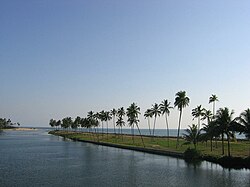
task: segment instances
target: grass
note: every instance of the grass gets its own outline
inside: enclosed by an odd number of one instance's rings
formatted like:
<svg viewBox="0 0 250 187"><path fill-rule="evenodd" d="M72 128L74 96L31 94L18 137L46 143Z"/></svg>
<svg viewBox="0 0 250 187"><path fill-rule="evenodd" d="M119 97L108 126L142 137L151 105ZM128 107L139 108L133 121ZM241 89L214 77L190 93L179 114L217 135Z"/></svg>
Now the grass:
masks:
<svg viewBox="0 0 250 187"><path fill-rule="evenodd" d="M134 143L131 135L127 135L109 134L105 134L97 133L99 134L93 133L80 132L62 131L52 131L49 133L73 139L79 140L92 141L106 143L116 144L135 147L143 147L142 141L140 136L134 136ZM184 139L180 139L180 145L176 150L176 138L169 138L169 147L168 144L168 139L165 137L155 137L143 136L144 143L146 148L174 152L183 153L188 148L193 148L193 145L189 144L190 145L184 145L185 141ZM210 151L210 141L206 143L199 142L197 146L197 150L201 151L202 156L206 156L221 157L227 155L227 143L225 140L224 145L225 151L225 155L222 155L222 142L217 140L217 148L214 140L213 143L213 152ZM238 140L237 142L230 142L231 148L231 156L236 157L246 158L246 157L250 156L250 141L242 141Z"/></svg>

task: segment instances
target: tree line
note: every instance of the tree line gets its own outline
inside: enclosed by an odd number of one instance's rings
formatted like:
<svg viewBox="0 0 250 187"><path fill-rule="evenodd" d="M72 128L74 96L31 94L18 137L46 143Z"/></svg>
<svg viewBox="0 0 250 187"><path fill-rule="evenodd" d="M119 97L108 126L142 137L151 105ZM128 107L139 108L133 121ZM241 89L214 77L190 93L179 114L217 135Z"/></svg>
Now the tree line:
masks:
<svg viewBox="0 0 250 187"><path fill-rule="evenodd" d="M228 147L230 147L230 140L234 137L236 132L242 133L246 134L246 138L250 139L250 113L249 109L242 112L240 116L233 119L233 111L231 111L226 107L216 111L215 106L216 102L219 101L216 95L212 94L208 102L213 104L213 113L209 110L204 108L200 105L193 109L192 112L193 119L197 118L197 124L190 126L184 135L187 141L194 143L195 147L198 141L211 141L211 152L212 150L212 140L217 140L221 139L223 147L222 149L224 155L224 136L227 136ZM134 128L137 128L143 144L144 145L139 126L140 107L133 103L125 110L123 107L109 111L102 111L94 113L93 111L89 111L86 117L82 118L78 116L74 119L70 117L63 118L62 120L57 120L51 119L49 123L51 127L69 129L69 128L76 129L80 127L88 129L94 128L95 133L101 125L101 132L103 136L104 123L105 121L107 130L106 131L108 139L108 131L109 121L113 118L113 126L115 135L118 132L122 135L122 128L126 125L124 118L126 114L127 118L127 123L131 130L132 138L134 143ZM144 116L148 121L148 127L150 135L154 138L157 119L160 115L164 115L166 124L168 145L169 147L169 125L168 118L172 109L176 107L179 111L178 126L176 148L178 148L179 144L181 124L183 109L189 105L190 100L185 91L180 91L175 94L175 101L173 107L167 99L163 100L160 104L155 103L148 109L144 112ZM150 120L153 117L153 127L151 127ZM206 123L201 123L201 121L206 121ZM204 128L200 128L202 124ZM230 156L230 148L228 153ZM118 131L117 131L116 127L118 127Z"/></svg>
<svg viewBox="0 0 250 187"><path fill-rule="evenodd" d="M14 125L16 125L20 126L20 123L14 123L10 120L12 119L0 118L0 129L13 128L14 128Z"/></svg>

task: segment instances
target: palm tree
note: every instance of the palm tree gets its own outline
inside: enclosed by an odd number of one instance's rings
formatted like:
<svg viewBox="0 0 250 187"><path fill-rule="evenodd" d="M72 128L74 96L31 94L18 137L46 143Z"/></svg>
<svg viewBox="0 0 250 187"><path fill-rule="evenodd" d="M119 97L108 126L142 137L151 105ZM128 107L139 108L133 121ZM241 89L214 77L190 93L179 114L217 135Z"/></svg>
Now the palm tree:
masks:
<svg viewBox="0 0 250 187"><path fill-rule="evenodd" d="M167 129L168 144L169 147L169 128L168 121L168 117L170 113L170 109L172 109L174 108L170 106L170 102L167 101L169 100L163 100L161 104L160 103L160 108L162 115L165 114L166 125Z"/></svg>
<svg viewBox="0 0 250 187"><path fill-rule="evenodd" d="M184 138L187 142L183 144L188 144L193 143L196 150L196 145L199 139L200 133L200 132L197 127L197 125L192 124L194 125L188 127L190 128L185 130L186 131L186 135L185 133L183 134Z"/></svg>
<svg viewBox="0 0 250 187"><path fill-rule="evenodd" d="M248 107L248 109L241 113L240 116L239 121L243 127L243 130L242 131L245 135L248 140L250 140L250 110Z"/></svg>
<svg viewBox="0 0 250 187"><path fill-rule="evenodd" d="M219 101L217 96L214 94L212 94L209 98L209 103L213 103L213 117L215 117L215 102L218 101Z"/></svg>
<svg viewBox="0 0 250 187"><path fill-rule="evenodd" d="M153 115L152 114L151 109L147 109L144 114L144 117L148 119L148 122L149 132L151 136L150 120L150 119Z"/></svg>
<svg viewBox="0 0 250 187"><path fill-rule="evenodd" d="M201 105L197 106L196 108L192 109L192 116L194 116L193 120L195 118L199 119L198 120L198 131L200 128L200 123L201 117L203 114L204 109L203 109Z"/></svg>
<svg viewBox="0 0 250 187"><path fill-rule="evenodd" d="M134 103L133 103L127 108L127 112L126 113L128 118L128 122L129 126L133 129L132 134L133 134L132 136L133 142L134 144L134 124L136 125L140 135L144 148L145 147L143 139L138 125L139 121L138 116L139 118L140 111L140 107L139 107Z"/></svg>
<svg viewBox="0 0 250 187"><path fill-rule="evenodd" d="M217 131L218 127L215 121L208 121L208 124L204 124L204 126L201 130L205 132L206 133L201 134L201 138L206 141L209 140L210 140L210 149L212 153L213 141L212 143L213 138L218 136L218 135Z"/></svg>
<svg viewBox="0 0 250 187"><path fill-rule="evenodd" d="M222 154L224 154L224 134L228 135L227 136L228 156L232 156L230 154L230 137L233 137L234 134L232 133L234 132L238 129L240 128L240 124L236 122L237 118L233 119L232 118L234 112L232 110L231 113L227 107L223 108L220 108L217 112L216 118L215 121L219 127L219 129L218 129L222 136Z"/></svg>
<svg viewBox="0 0 250 187"><path fill-rule="evenodd" d="M211 110L206 110L208 109L203 108L202 116L201 120L203 120L207 119L207 124L209 124L213 115L212 114Z"/></svg>
<svg viewBox="0 0 250 187"><path fill-rule="evenodd" d="M107 133L106 131L107 135L107 140L108 138L108 121L112 119L112 118L109 111L106 111L104 117L105 115L104 120L106 121L107 129Z"/></svg>
<svg viewBox="0 0 250 187"><path fill-rule="evenodd" d="M119 126L121 130L121 135L122 133L122 126L126 125L125 124L125 122L123 120L124 114L125 116L125 111L123 107L122 107L118 109L117 112L118 122L119 120L118 124L116 121L117 125L118 126Z"/></svg>
<svg viewBox="0 0 250 187"><path fill-rule="evenodd" d="M56 123L57 128L58 127L61 126L61 120L58 120Z"/></svg>
<svg viewBox="0 0 250 187"><path fill-rule="evenodd" d="M114 107L111 111L112 116L113 120L114 132L116 135L115 124L115 117L117 112L115 108Z"/></svg>
<svg viewBox="0 0 250 187"><path fill-rule="evenodd" d="M62 121L62 126L67 129L70 127L73 122L72 123L72 118L70 117L65 117L67 118L63 118Z"/></svg>
<svg viewBox="0 0 250 187"><path fill-rule="evenodd" d="M105 111L103 109L99 114L100 119L102 124L102 137L103 135L103 121L105 121Z"/></svg>
<svg viewBox="0 0 250 187"><path fill-rule="evenodd" d="M153 137L154 135L155 130L156 120L157 116L160 116L161 112L159 105L156 103L153 105L152 104L151 112L154 117L155 117L154 122L153 133Z"/></svg>
<svg viewBox="0 0 250 187"><path fill-rule="evenodd" d="M88 128L88 122L87 118L82 118L80 122L82 128Z"/></svg>
<svg viewBox="0 0 250 187"><path fill-rule="evenodd" d="M81 119L78 115L75 119L73 124L75 125L73 125L76 130L80 125L80 123Z"/></svg>
<svg viewBox="0 0 250 187"><path fill-rule="evenodd" d="M56 120L52 119L50 119L49 124L52 128L56 126Z"/></svg>
<svg viewBox="0 0 250 187"><path fill-rule="evenodd" d="M91 122L92 122L95 116L93 115L95 115L93 111L89 111L87 114L87 118L89 123L89 130L90 128L92 132L91 126L92 127L93 126Z"/></svg>
<svg viewBox="0 0 250 187"><path fill-rule="evenodd" d="M179 121L178 129L177 140L176 149L179 145L179 135L181 123L181 119L182 113L183 108L189 105L190 99L186 96L186 92L184 91L180 91L176 93L176 96L174 106L177 107L180 112Z"/></svg>
<svg viewBox="0 0 250 187"><path fill-rule="evenodd" d="M122 116L119 116L116 122L117 126L121 128L121 132L122 140L123 140L122 128L125 124L124 120L123 120Z"/></svg>

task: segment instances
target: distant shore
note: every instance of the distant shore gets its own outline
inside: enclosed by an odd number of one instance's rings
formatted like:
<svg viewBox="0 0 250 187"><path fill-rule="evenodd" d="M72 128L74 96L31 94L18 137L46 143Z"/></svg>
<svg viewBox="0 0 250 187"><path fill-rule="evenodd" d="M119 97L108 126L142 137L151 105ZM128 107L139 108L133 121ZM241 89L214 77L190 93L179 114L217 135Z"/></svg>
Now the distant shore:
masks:
<svg viewBox="0 0 250 187"><path fill-rule="evenodd" d="M29 127L31 128L27 127L14 127L10 128L5 128L0 130L4 130L17 131L29 131L36 130L38 129L34 128Z"/></svg>

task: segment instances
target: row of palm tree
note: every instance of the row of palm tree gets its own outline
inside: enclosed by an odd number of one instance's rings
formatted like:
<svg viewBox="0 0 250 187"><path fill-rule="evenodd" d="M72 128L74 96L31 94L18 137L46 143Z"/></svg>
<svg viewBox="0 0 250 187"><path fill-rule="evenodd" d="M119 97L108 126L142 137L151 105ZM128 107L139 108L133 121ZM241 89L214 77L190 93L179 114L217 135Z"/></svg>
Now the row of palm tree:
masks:
<svg viewBox="0 0 250 187"><path fill-rule="evenodd" d="M159 104L155 103L150 109L147 109L144 115L148 120L148 123L150 134L151 135L150 125L150 121L149 119L152 117L154 117L154 123L152 136L156 135L155 134L155 130L156 122L157 117L161 115L165 115L166 127L167 130L168 144L169 147L169 130L168 117L170 113L170 110L174 108L173 107L169 105L172 104L166 99ZM190 99L186 96L186 92L184 91L180 91L176 93L176 99L175 97L174 107L177 107L180 112L179 118L178 129L177 138L176 149L179 145L179 141L181 124L181 120L183 108L184 108L189 105Z"/></svg>
<svg viewBox="0 0 250 187"><path fill-rule="evenodd" d="M169 130L168 117L170 113L170 109L173 109L170 102L166 99L162 101L162 103L158 105L157 103L153 104L151 109L147 109L144 115L148 120L149 129L150 135L155 136L156 121L157 117L161 115L165 115L167 133L168 141L168 147L169 145ZM110 111L106 111L102 110L102 111L98 113L94 113L93 111L88 112L87 119L93 122L93 118L98 121L101 121L102 125L102 135L103 133L103 122L106 121L107 133L108 138L108 122L113 118L114 133L116 134L116 130L115 127L118 126L122 131L122 126L124 126L125 122L122 117L126 114L122 106L119 110L113 109ZM126 113L127 117L128 126L131 127L131 132L134 143L134 126L136 126L141 136L141 134L138 123L139 123L140 108L133 102L127 109ZM186 95L186 91L179 91L176 95L174 106L178 108L180 111L179 123L178 130L177 141L176 148L179 144L179 142L181 123L182 111L184 107L188 106L189 102L189 98ZM61 124L62 127L67 129L70 127L75 130L78 126L84 127L91 128L91 125L85 125L84 120L80 120L78 116L73 123L71 118L67 117L62 120L62 123L53 119L50 120L50 125L57 128ZM150 123L150 118L154 116L154 121L153 132L151 132ZM86 124L91 124L90 122ZM116 120L117 115L117 122ZM143 138L142 141L143 143Z"/></svg>
<svg viewBox="0 0 250 187"><path fill-rule="evenodd" d="M101 112L94 113L93 111L89 111L86 118L80 118L78 115L73 122L72 117L67 117L57 121L53 119L51 119L49 123L51 127L55 127L57 129L59 125L63 128L68 130L69 128L76 129L79 127L90 129L93 128L97 134L97 126L98 128L101 120L102 126L102 137L103 135L103 123L105 120L107 129L106 131L107 137L108 139L108 134L109 126L108 122L113 118L114 132L116 135L116 131L115 127L118 126L121 130L121 135L122 133L122 128L125 124L124 118L125 114L127 115L127 121L130 128L131 126L132 138L134 143L134 126L136 125L137 128L141 137L142 142L144 147L144 143L140 130L138 122L139 124L140 107L139 107L134 103L132 103L127 109L126 113L125 111L123 107L122 107L117 110L112 108L111 112L102 110ZM117 115L117 121L114 120Z"/></svg>
<svg viewBox="0 0 250 187"><path fill-rule="evenodd" d="M131 129L132 138L134 143L134 126L136 126L138 130L140 135L139 122L140 108L133 102L125 111L123 107L109 111L102 111L95 113L93 111L89 111L86 118L81 118L78 116L74 121L69 117L63 119L62 121L58 120L58 121L51 119L50 122L50 126L58 128L59 125L63 128L68 129L71 127L72 129L76 129L80 127L89 129L94 128L95 132L97 131L101 121L102 135L103 136L104 121L106 124L107 129L106 132L108 137L109 124L108 124L111 119L113 119L114 133L116 134L120 132L122 136L122 127L125 126L124 116L126 115L127 119L128 125ZM148 126L150 135L153 137L155 136L156 121L160 115L165 115L166 126L168 141L168 147L169 145L169 128L168 117L170 114L170 110L176 107L179 111L178 128L177 135L176 148L178 148L179 144L181 124L182 114L185 107L189 105L190 99L186 95L186 91L178 91L176 95L174 106L171 106L171 104L167 99L163 100L160 104L155 103L151 108L145 111L144 115L148 120ZM218 122L217 118L218 114L215 114L215 104L218 100L218 97L213 94L209 99L209 103L213 103L213 113L209 110L205 109L200 105L193 109L192 112L193 117L198 119L197 124L197 131L200 132L200 130L207 131L211 131L213 123ZM212 139L221 137L224 142L224 135L228 135L225 133L216 135L214 132ZM151 128L150 122L150 118L154 118L153 128ZM202 124L205 126L201 129L201 121L207 120L207 124ZM116 131L116 127L118 127L120 131ZM206 136L211 138L208 134ZM143 138L142 140L144 145Z"/></svg>

